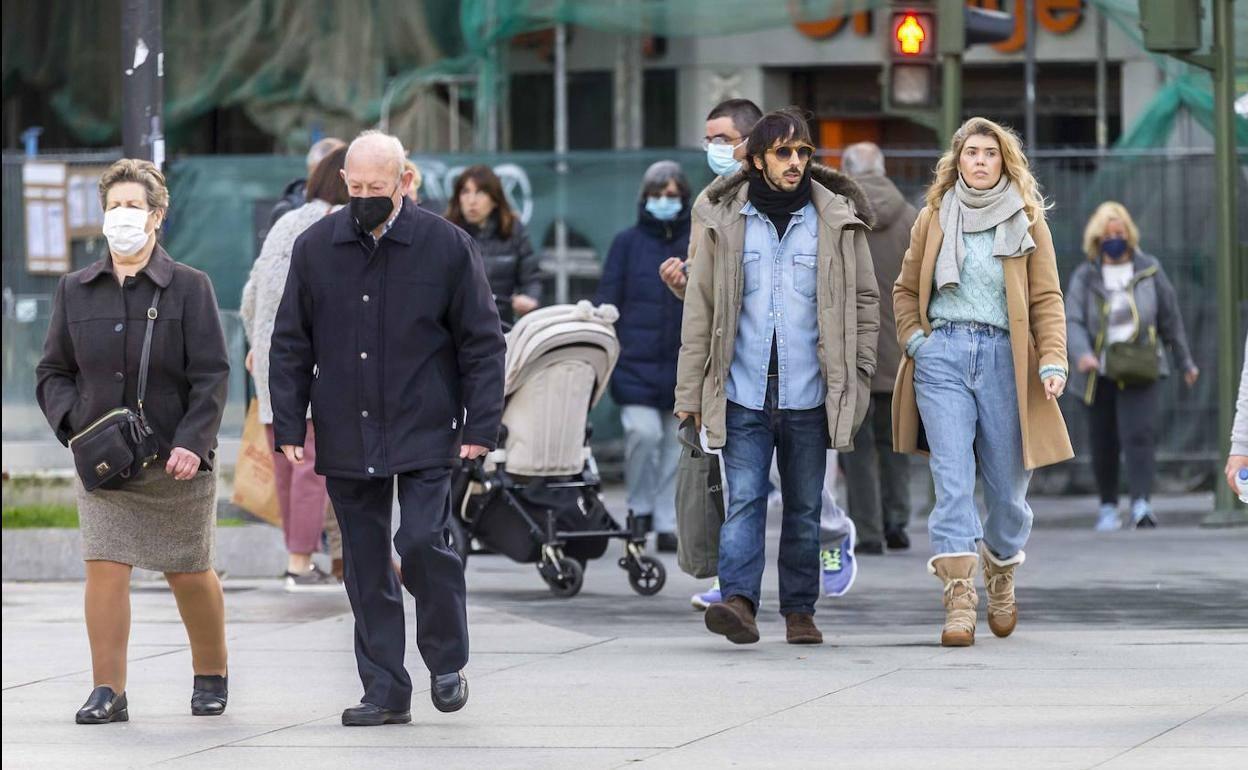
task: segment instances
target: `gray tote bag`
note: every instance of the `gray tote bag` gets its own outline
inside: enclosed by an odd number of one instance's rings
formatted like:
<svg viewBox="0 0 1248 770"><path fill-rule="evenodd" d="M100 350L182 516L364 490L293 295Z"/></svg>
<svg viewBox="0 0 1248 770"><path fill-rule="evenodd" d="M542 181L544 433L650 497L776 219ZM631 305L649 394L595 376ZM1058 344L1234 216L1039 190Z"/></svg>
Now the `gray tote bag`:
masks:
<svg viewBox="0 0 1248 770"><path fill-rule="evenodd" d="M720 531L725 515L723 487L718 457L703 450L697 428L692 417L681 422L678 433L681 449L676 482L676 501L678 548L677 558L679 567L688 574L699 579L717 576Z"/></svg>

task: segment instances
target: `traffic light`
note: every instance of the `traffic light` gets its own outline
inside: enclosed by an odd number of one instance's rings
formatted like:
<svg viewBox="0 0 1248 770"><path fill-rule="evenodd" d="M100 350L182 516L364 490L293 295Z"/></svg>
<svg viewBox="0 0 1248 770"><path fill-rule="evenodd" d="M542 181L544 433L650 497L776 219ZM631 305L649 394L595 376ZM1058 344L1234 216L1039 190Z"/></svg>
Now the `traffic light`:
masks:
<svg viewBox="0 0 1248 770"><path fill-rule="evenodd" d="M1012 15L1004 12L965 6L965 0L950 0L941 6L939 37L941 54L962 54L967 47L978 44L1003 42L1013 36L1014 20Z"/></svg>
<svg viewBox="0 0 1248 770"><path fill-rule="evenodd" d="M888 81L888 91L891 104L900 107L912 108L932 106L934 100L936 79L934 62L936 50L935 20L930 12L906 8L893 11L889 28L891 32L890 43L891 54Z"/></svg>
<svg viewBox="0 0 1248 770"><path fill-rule="evenodd" d="M1145 48L1150 51L1168 53L1197 51L1201 46L1201 27L1202 5L1200 0L1139 0L1140 25L1143 35Z"/></svg>
<svg viewBox="0 0 1248 770"><path fill-rule="evenodd" d="M966 48L971 45L1000 42L1008 39L1014 34L1014 18L1012 14L966 6L966 0L894 0L887 44L890 55L885 80L886 104L891 107L921 110L935 106L940 82L937 77L936 62L938 54L943 59L960 58ZM945 80L954 79L955 101L960 102L960 62L954 62L957 72L950 73L947 61ZM942 99L949 102L951 94L947 92Z"/></svg>
<svg viewBox="0 0 1248 770"><path fill-rule="evenodd" d="M892 34L893 55L903 61L914 60L931 60L934 56L934 24L930 13L907 11L894 12L891 26Z"/></svg>

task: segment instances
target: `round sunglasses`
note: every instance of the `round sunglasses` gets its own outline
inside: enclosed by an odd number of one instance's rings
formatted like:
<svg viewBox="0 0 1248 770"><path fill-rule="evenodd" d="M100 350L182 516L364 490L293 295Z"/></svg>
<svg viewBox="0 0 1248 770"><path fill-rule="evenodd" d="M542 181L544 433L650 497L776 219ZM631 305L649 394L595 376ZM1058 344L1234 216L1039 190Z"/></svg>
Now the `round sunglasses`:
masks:
<svg viewBox="0 0 1248 770"><path fill-rule="evenodd" d="M804 162L808 161L813 155L815 151L814 147L806 144L796 145L797 146L785 145L769 149L767 152L772 153L781 161L789 161L795 153L799 161Z"/></svg>

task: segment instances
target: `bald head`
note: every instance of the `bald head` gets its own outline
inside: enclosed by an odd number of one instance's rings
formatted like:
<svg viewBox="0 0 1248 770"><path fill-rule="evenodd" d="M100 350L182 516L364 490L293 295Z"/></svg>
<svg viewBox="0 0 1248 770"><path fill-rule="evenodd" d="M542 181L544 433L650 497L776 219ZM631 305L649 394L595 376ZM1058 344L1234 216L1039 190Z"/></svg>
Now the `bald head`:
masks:
<svg viewBox="0 0 1248 770"><path fill-rule="evenodd" d="M398 178L403 171L406 157L402 143L398 138L378 131L365 131L356 137L349 146L346 159L346 169L349 176L354 168L363 171L365 167L381 166L387 167L392 178Z"/></svg>
<svg viewBox="0 0 1248 770"><path fill-rule="evenodd" d="M842 157L842 168L848 175L856 177L874 175L885 176L884 155L876 144L869 142L859 142L851 145L844 150Z"/></svg>

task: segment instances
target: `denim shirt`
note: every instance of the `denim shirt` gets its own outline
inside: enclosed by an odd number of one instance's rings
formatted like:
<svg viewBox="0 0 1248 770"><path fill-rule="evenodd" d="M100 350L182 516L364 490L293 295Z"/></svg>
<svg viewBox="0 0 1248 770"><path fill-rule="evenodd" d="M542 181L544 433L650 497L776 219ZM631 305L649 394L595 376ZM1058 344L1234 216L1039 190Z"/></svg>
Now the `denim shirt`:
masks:
<svg viewBox="0 0 1248 770"><path fill-rule="evenodd" d="M734 354L725 391L729 401L754 410L764 409L773 333L777 342L778 408L791 410L812 409L823 405L826 395L826 385L818 359L817 287L818 219L812 202L792 215L787 231L781 239L769 218L747 201L741 211L745 218L745 246L743 256L744 288Z"/></svg>

